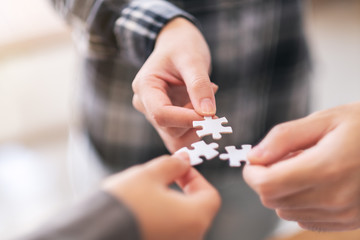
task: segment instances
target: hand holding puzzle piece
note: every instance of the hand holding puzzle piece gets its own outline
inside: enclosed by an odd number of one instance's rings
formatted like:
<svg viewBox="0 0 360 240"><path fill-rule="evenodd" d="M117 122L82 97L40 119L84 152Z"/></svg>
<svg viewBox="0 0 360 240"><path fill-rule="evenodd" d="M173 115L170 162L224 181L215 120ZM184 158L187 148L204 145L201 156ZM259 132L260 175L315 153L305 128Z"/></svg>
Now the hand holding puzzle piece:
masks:
<svg viewBox="0 0 360 240"><path fill-rule="evenodd" d="M222 126L223 123L228 123L227 119L224 117L218 119L214 119L211 117L204 117L204 121L194 121L193 124L194 127L202 127L202 129L196 132L199 137L202 137L208 135L212 135L213 139L220 139L222 133L233 133L231 126ZM193 150L186 147L180 149L175 153L184 152L188 152L191 164L192 165L197 165L203 163L202 156L209 160L213 159L220 154L216 149L220 146L216 143L207 144L203 141L199 141L192 144ZM242 162L249 164L246 155L251 149L252 145L242 145L242 149L238 149L234 146L229 146L225 147L228 153L221 154L220 157L221 160L229 160L230 167L240 167Z"/></svg>

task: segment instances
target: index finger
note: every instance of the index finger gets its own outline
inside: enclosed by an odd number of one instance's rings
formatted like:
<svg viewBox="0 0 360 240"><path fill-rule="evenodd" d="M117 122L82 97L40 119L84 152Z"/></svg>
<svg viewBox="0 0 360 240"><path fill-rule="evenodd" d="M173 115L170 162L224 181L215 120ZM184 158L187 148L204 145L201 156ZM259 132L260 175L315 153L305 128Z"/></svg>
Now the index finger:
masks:
<svg viewBox="0 0 360 240"><path fill-rule="evenodd" d="M203 118L192 109L182 107L174 106L168 96L165 88L160 86L151 86L147 85L142 89L141 94L141 99L148 115L154 123L162 127L192 128L192 121L199 120Z"/></svg>
<svg viewBox="0 0 360 240"><path fill-rule="evenodd" d="M245 180L251 188L264 198L272 199L287 196L304 190L312 187L321 181L321 175L319 172L319 168L316 156L320 156L317 153L318 149L312 148L292 158L277 163L267 167L258 165L249 165L244 168L243 175Z"/></svg>
<svg viewBox="0 0 360 240"><path fill-rule="evenodd" d="M314 145L329 131L333 128L332 123L325 114L315 114L304 118L280 124L274 127L258 145L249 152L248 157L251 163L264 165L271 164L280 160L285 156L292 152L305 149Z"/></svg>
<svg viewBox="0 0 360 240"><path fill-rule="evenodd" d="M196 112L203 116L212 116L216 114L216 104L213 86L213 84L210 80L208 68L207 64L202 61L202 59L198 59L190 58L180 62L176 64L180 74L185 84L191 101L194 108Z"/></svg>

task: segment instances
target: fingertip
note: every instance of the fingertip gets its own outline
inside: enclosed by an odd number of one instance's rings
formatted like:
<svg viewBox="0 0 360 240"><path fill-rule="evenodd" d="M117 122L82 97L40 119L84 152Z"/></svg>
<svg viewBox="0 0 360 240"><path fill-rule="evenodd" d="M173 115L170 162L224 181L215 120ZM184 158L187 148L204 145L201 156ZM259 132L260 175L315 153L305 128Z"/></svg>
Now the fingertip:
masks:
<svg viewBox="0 0 360 240"><path fill-rule="evenodd" d="M162 182L168 184L173 182L178 178L182 176L188 172L191 167L189 161L184 160L186 157L186 155L175 156L177 157L171 156L166 155L161 157L160 157L149 163L148 168L153 176L153 177L158 179Z"/></svg>
<svg viewBox="0 0 360 240"><path fill-rule="evenodd" d="M263 154L263 149L261 147L257 146L256 146L250 150L247 155L247 157L249 160L251 164L253 164L259 160L260 160Z"/></svg>
<svg viewBox="0 0 360 240"><path fill-rule="evenodd" d="M175 152L173 155L173 157L181 160L186 163L188 164L186 165L190 165L190 159L188 153L184 152Z"/></svg>
<svg viewBox="0 0 360 240"><path fill-rule="evenodd" d="M215 101L210 98L204 98L200 100L200 105L201 115L206 116L211 116L215 115L216 111Z"/></svg>
<svg viewBox="0 0 360 240"><path fill-rule="evenodd" d="M201 69L196 69L184 72L183 78L188 90L189 96L194 107L197 113L203 116L211 116L215 115L216 111L216 105L214 91L212 82L211 82L207 73Z"/></svg>
<svg viewBox="0 0 360 240"><path fill-rule="evenodd" d="M249 159L250 164L255 165L265 165L270 163L272 159L271 158L271 152L270 152L262 145L258 145L256 146L250 150L250 151L247 155L248 161Z"/></svg>
<svg viewBox="0 0 360 240"><path fill-rule="evenodd" d="M251 165L246 165L243 170L243 177L246 183L250 186L254 186L255 183L261 180L264 176L265 172L265 168L261 166Z"/></svg>

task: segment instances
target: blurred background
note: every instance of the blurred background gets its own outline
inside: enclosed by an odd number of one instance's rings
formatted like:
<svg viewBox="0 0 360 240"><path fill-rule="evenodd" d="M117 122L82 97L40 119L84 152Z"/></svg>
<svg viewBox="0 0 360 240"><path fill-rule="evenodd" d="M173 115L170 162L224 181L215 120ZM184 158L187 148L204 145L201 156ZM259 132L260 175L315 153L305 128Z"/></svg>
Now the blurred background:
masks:
<svg viewBox="0 0 360 240"><path fill-rule="evenodd" d="M68 128L73 118L74 98L77 84L78 58L71 39L70 31L45 0L0 0L1 5L0 12L0 239L10 239L31 231L74 201L67 168L68 140ZM307 1L306 14L306 23L309 40L314 62L313 83L313 98L312 111L323 109L350 102L360 100L360 0L314 0ZM298 232L298 228L293 224L283 222L276 233L279 237L292 235ZM300 239L315 239L305 234ZM334 239L340 239L337 235L333 234ZM327 239L333 239L329 234ZM360 239L357 234L354 239Z"/></svg>

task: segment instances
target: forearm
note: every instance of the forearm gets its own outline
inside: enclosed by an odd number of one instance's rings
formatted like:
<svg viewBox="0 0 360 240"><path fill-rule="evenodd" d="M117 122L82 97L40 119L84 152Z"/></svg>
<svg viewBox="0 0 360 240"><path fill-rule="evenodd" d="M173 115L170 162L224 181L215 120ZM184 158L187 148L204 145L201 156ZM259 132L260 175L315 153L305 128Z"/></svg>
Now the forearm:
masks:
<svg viewBox="0 0 360 240"><path fill-rule="evenodd" d="M132 214L127 208L126 206L119 202L116 198L105 192L99 192L91 197L90 197L79 203L62 215L45 225L36 232L29 236L24 237L24 239L31 240L40 240L44 239L51 240L66 239L73 240L93 240L112 239L135 240L140 239L140 235L137 224Z"/></svg>

